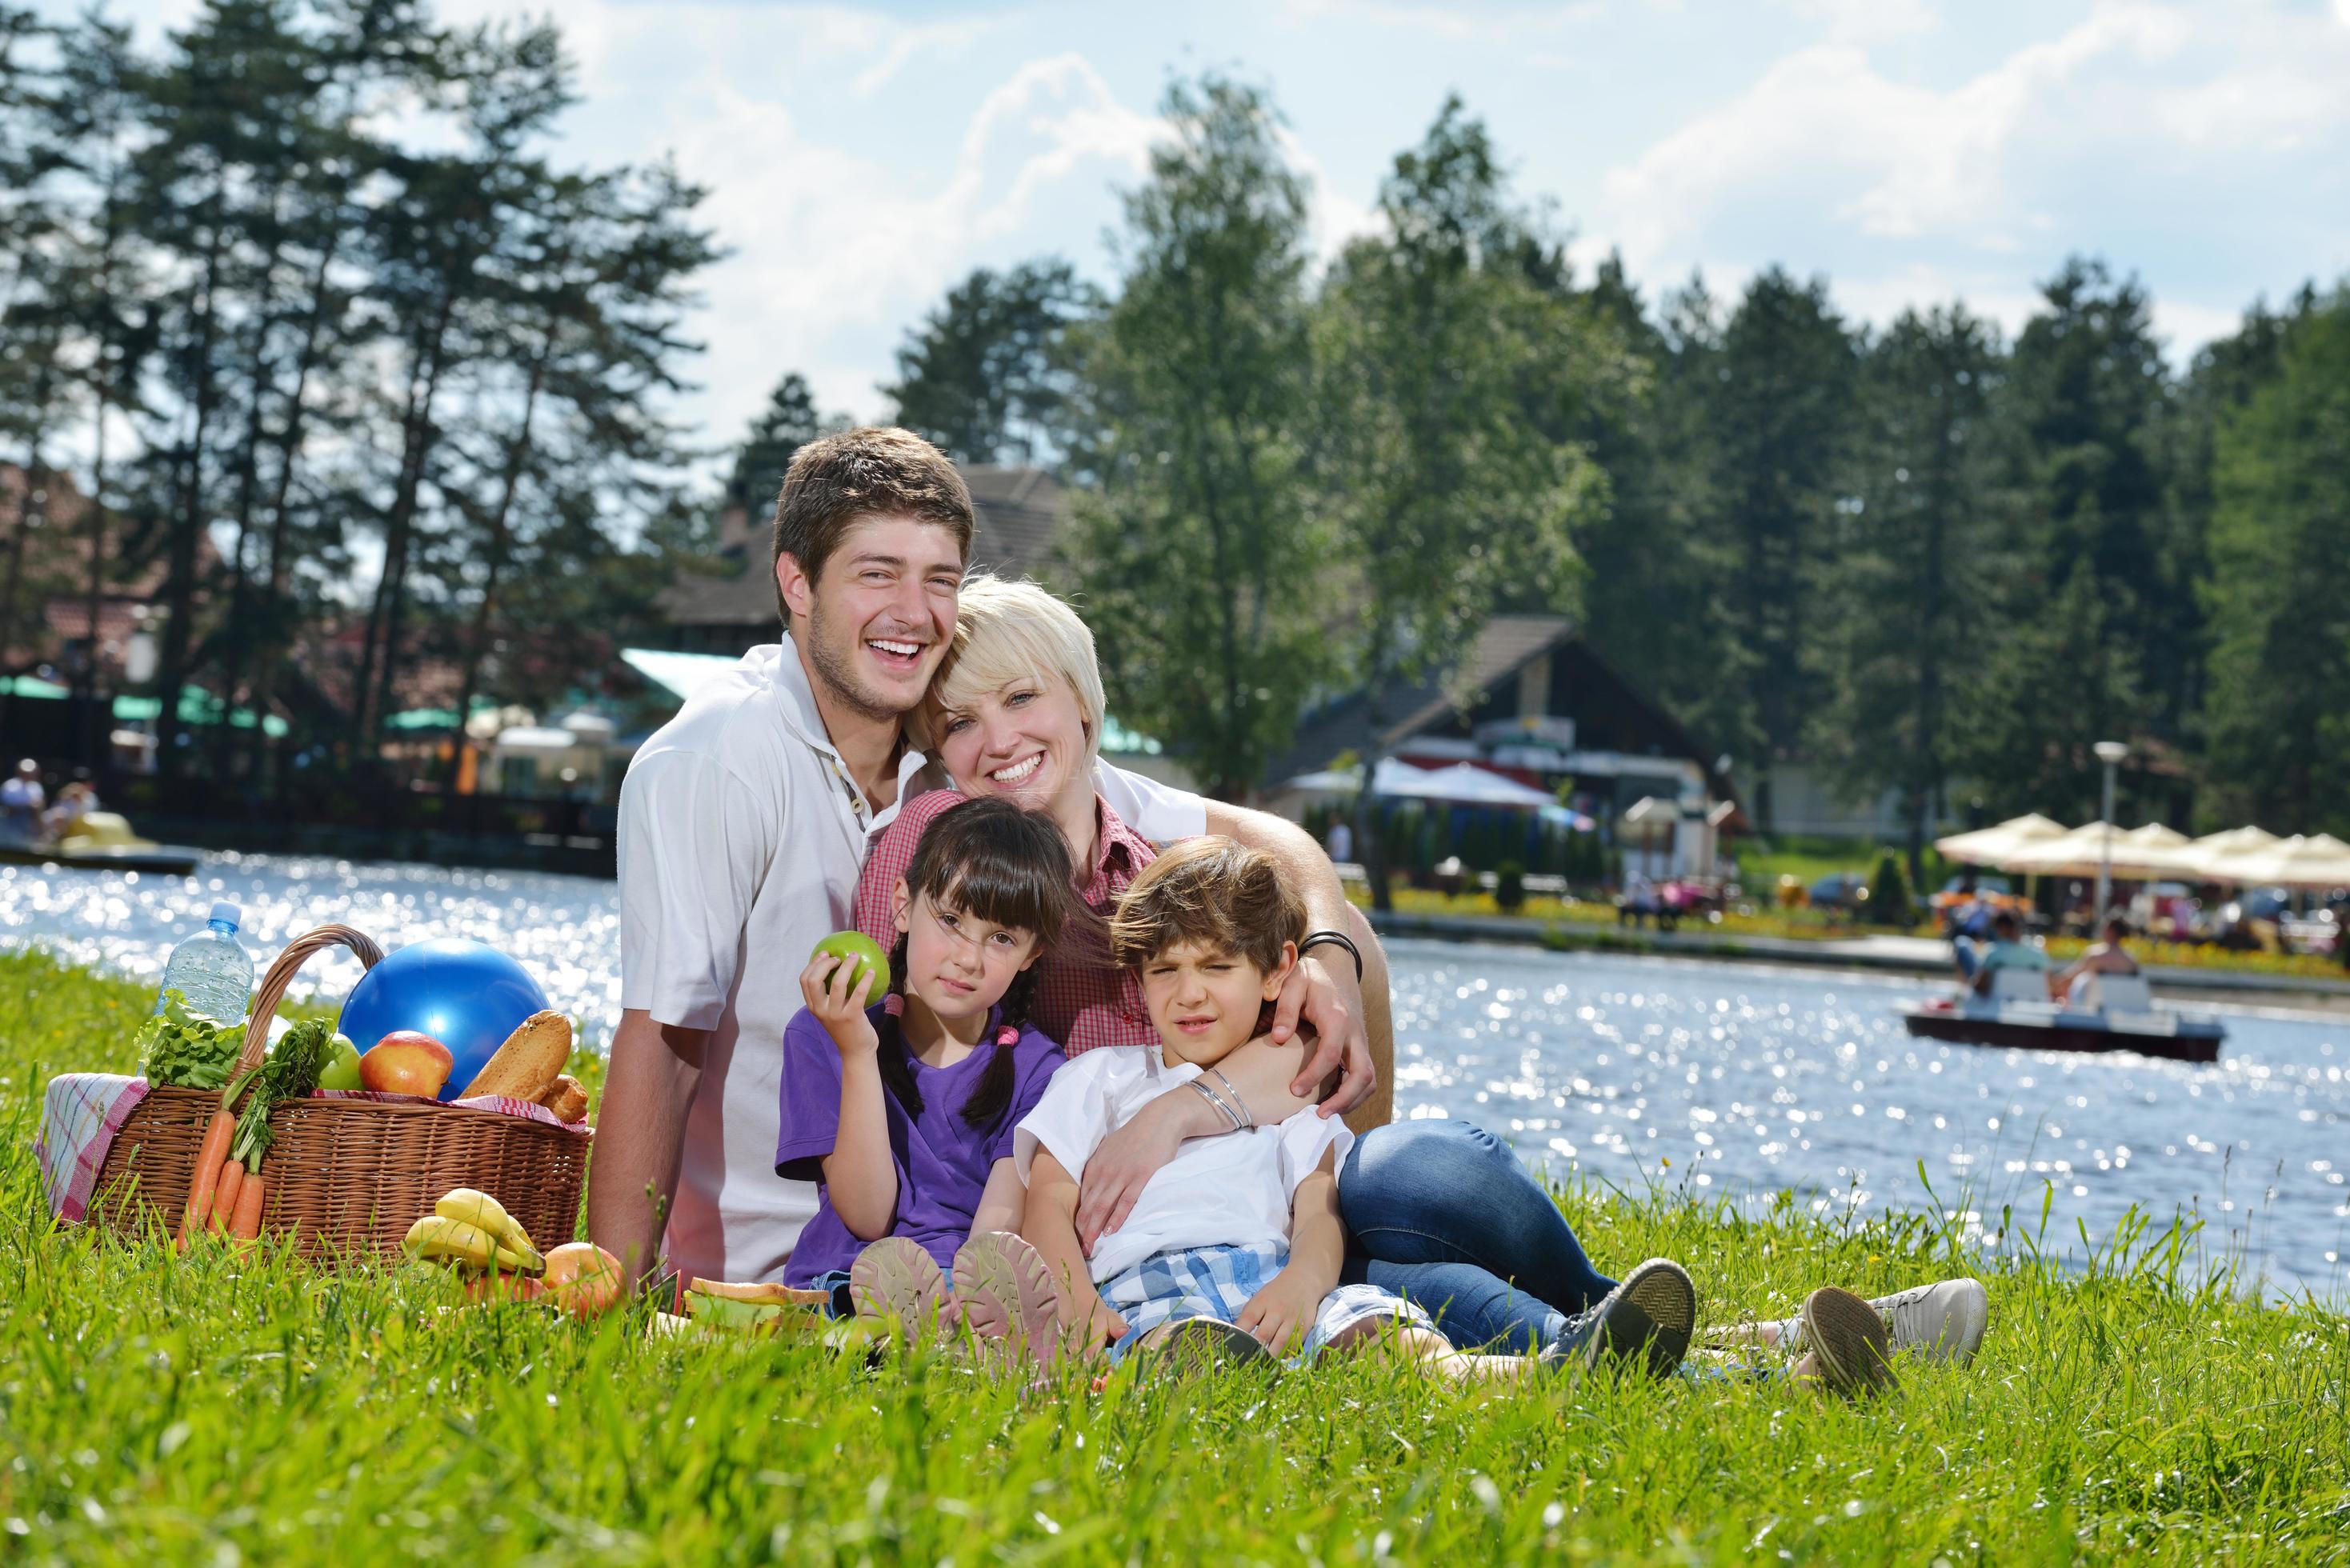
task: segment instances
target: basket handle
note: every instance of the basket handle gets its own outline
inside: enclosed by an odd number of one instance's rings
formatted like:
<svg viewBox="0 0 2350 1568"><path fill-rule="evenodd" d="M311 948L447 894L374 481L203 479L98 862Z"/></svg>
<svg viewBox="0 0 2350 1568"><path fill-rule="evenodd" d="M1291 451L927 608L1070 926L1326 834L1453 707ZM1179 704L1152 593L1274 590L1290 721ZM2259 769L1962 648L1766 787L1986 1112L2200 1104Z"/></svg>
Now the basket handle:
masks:
<svg viewBox="0 0 2350 1568"><path fill-rule="evenodd" d="M332 923L311 929L291 941L267 970L255 999L235 1071L240 1074L259 1066L264 1059L271 1022L296 971L309 956L331 947L348 948L368 970L382 961L383 952L373 940L352 927Z"/></svg>

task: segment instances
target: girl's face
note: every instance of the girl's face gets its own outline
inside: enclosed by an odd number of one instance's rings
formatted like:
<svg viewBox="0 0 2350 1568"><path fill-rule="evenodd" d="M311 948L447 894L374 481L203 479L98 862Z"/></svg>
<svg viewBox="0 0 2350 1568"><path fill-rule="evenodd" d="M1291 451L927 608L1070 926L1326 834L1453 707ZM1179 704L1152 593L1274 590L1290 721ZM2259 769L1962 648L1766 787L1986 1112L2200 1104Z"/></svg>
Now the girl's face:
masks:
<svg viewBox="0 0 2350 1568"><path fill-rule="evenodd" d="M1014 683L997 692L981 694L960 707L941 713L936 726L941 762L962 794L975 797L992 794L1012 797L1029 809L1052 809L1068 791L1091 798L1093 786L1087 765L1090 739L1074 693L1065 681L1040 677Z"/></svg>
<svg viewBox="0 0 2350 1568"><path fill-rule="evenodd" d="M1294 962L1294 951L1285 945L1283 961L1274 972L1263 971L1245 957L1195 942L1180 942L1160 951L1142 965L1141 980L1147 1007L1168 1062L1212 1065L1253 1037L1263 1003L1276 999Z"/></svg>
<svg viewBox="0 0 2350 1568"><path fill-rule="evenodd" d="M1035 936L1024 929L996 925L967 911L934 902L929 894L913 898L904 878L898 880L894 896L896 927L908 937L906 986L943 1022L983 1015L1001 1000L1016 977L1036 961L1041 950Z"/></svg>

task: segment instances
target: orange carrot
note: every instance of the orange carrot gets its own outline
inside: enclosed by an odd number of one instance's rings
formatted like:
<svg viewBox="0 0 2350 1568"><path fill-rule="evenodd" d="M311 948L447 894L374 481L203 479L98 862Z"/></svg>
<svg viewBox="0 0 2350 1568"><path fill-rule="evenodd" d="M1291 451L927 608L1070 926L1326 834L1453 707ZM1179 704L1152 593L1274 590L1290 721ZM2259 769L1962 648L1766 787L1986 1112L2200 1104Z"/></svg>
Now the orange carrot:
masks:
<svg viewBox="0 0 2350 1568"><path fill-rule="evenodd" d="M230 1160L225 1165L219 1182L213 1205L209 1220L209 1229L215 1231L224 1230L234 1214L239 1192L244 1181L244 1168L239 1161Z"/></svg>
<svg viewBox="0 0 2350 1568"><path fill-rule="evenodd" d="M200 1229L209 1216L236 1119L225 1106L212 1117L198 1154L179 1232L182 1241Z"/></svg>
<svg viewBox="0 0 2350 1568"><path fill-rule="evenodd" d="M255 1173L245 1178L240 1187L234 1213L230 1227L230 1235L234 1239L249 1241L257 1239L264 1201L265 1187L263 1179Z"/></svg>

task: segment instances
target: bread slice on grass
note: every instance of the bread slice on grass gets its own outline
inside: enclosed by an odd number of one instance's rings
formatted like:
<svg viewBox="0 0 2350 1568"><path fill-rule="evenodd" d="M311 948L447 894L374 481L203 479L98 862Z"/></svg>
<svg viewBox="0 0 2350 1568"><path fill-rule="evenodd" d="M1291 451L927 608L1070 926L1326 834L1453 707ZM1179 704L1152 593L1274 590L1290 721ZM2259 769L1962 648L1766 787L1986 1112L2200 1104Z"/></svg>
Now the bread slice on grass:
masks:
<svg viewBox="0 0 2350 1568"><path fill-rule="evenodd" d="M543 1011L531 1015L510 1034L473 1081L461 1091L460 1099L492 1095L535 1101L553 1085L569 1057L573 1034L567 1016L553 1011Z"/></svg>

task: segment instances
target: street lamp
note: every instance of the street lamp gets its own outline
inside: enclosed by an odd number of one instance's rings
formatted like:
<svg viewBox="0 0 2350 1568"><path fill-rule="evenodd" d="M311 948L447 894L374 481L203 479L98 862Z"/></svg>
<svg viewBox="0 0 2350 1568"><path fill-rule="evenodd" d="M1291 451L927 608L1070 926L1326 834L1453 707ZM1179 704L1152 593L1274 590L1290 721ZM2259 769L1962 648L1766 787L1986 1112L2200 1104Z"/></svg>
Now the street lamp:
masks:
<svg viewBox="0 0 2350 1568"><path fill-rule="evenodd" d="M2094 743L2094 753L2104 765L2102 819L2105 830L2101 841L2101 853L2093 925L2101 924L2105 917L2111 884L2111 849L2115 828L2116 768L2129 755L2129 747L2122 742L2106 741Z"/></svg>

